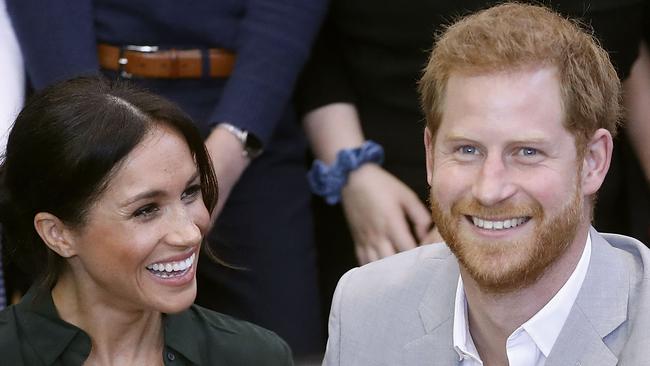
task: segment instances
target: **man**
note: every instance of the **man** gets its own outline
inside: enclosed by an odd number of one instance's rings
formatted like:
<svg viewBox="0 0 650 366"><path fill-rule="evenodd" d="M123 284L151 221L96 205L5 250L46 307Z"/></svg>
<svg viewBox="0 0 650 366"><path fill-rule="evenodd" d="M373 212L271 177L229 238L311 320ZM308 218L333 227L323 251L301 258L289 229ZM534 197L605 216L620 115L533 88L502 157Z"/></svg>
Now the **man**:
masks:
<svg viewBox="0 0 650 366"><path fill-rule="evenodd" d="M580 27L543 7L504 3L463 19L447 29L436 44L419 86L427 122L424 138L433 217L445 242L417 248L348 272L339 282L331 310L328 346L324 365L638 365L647 363L650 338L647 331L650 288L644 269L650 259L648 250L640 242L624 236L600 234L589 226L596 195L608 169L620 110L620 83L605 51Z"/></svg>

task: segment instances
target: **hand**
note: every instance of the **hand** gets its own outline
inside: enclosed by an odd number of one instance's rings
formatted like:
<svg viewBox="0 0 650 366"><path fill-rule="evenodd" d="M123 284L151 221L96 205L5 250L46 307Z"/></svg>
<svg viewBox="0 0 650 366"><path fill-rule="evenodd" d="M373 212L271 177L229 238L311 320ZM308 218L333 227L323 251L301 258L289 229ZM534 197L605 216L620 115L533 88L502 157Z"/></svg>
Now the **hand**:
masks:
<svg viewBox="0 0 650 366"><path fill-rule="evenodd" d="M243 155L243 148L241 143L236 137L226 130L222 128L215 128L208 138L205 143L213 164L218 183L219 195L217 204L212 214L212 222L216 221L219 214L226 202L232 189L250 162L248 158Z"/></svg>
<svg viewBox="0 0 650 366"><path fill-rule="evenodd" d="M342 192L342 204L351 230L357 256L360 264L364 264L399 252L413 248L427 236L431 223L431 219L428 211L414 192L399 180L376 164L365 164L358 169L350 173L349 180ZM416 237L410 232L412 226Z"/></svg>
<svg viewBox="0 0 650 366"><path fill-rule="evenodd" d="M428 233L420 242L420 244L428 244L444 242L444 240L440 234L438 230L437 226L434 226Z"/></svg>

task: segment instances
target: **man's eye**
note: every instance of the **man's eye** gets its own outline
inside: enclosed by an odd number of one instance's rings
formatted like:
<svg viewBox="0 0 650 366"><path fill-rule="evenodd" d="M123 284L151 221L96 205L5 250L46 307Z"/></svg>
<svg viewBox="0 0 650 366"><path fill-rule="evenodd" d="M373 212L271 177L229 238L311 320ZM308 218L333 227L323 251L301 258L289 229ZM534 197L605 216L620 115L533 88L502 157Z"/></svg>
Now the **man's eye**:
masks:
<svg viewBox="0 0 650 366"><path fill-rule="evenodd" d="M139 218L148 218L152 216L159 211L159 209L156 205L150 204L142 207L136 210L133 214L134 217Z"/></svg>
<svg viewBox="0 0 650 366"><path fill-rule="evenodd" d="M479 153L478 149L474 146L468 145L463 145L465 146L461 146L458 150L461 154L473 155L477 155Z"/></svg>
<svg viewBox="0 0 650 366"><path fill-rule="evenodd" d="M519 149L519 153L521 156L530 157L535 156L538 154L538 150L534 148L526 147Z"/></svg>

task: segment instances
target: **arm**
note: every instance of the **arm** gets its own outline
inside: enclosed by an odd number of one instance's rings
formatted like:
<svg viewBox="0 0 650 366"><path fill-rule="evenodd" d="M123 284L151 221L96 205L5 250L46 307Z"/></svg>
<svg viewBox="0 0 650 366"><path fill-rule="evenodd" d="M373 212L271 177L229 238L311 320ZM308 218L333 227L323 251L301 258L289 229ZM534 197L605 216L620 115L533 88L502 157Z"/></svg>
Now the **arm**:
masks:
<svg viewBox="0 0 650 366"><path fill-rule="evenodd" d="M639 56L633 65L629 76L624 83L624 101L627 113L627 120L626 131L633 147L636 152L646 177L647 183L650 184L650 78L650 54L646 43L642 42L640 46Z"/></svg>
<svg viewBox="0 0 650 366"><path fill-rule="evenodd" d="M275 127L287 109L297 76L307 58L312 42L326 9L327 2L323 0L298 1L292 0L250 0L247 4L246 14L240 25L240 36L238 40L237 61L233 73L229 79L221 99L210 119L216 125L220 122L228 122L242 129L250 131L268 145ZM211 154L220 185L220 199L214 216L218 215L230 192L249 163L248 159L243 157L241 144L227 131L216 127L206 141L206 145Z"/></svg>
<svg viewBox="0 0 650 366"><path fill-rule="evenodd" d="M342 197L343 207L351 229L358 259L361 264L376 260L413 247L427 236L431 222L429 213L414 192L396 178L376 164L365 164L349 174L347 185L343 188ZM327 164L333 163L339 150L361 146L364 140L356 110L352 104L342 103L334 103L313 110L304 117L304 124L306 132L316 156ZM410 225L414 227L415 237L411 232Z"/></svg>
<svg viewBox="0 0 650 366"><path fill-rule="evenodd" d="M96 44L92 12L92 4L90 0L6 0L9 13L22 51L29 80L36 89L40 89L56 81L65 79L75 75L98 72L99 68L96 53Z"/></svg>
<svg viewBox="0 0 650 366"><path fill-rule="evenodd" d="M0 75L3 75L3 81L0 85L0 151L4 152L9 130L22 105L24 100L25 86L24 69L22 55L7 13L4 0L0 0Z"/></svg>
<svg viewBox="0 0 650 366"><path fill-rule="evenodd" d="M413 192L398 179L376 164L366 164L351 173L342 194L342 202L355 245L358 260L362 264L414 247L416 243L424 241L431 221L428 211ZM343 52L334 19L331 15L326 21L314 49L313 54L302 75L297 95L298 108L304 115L303 124L315 156L327 164L331 164L335 160L337 152L342 149L359 147L365 140L355 105L355 91L346 72L345 62L342 57ZM409 225L413 225L415 236L411 233Z"/></svg>

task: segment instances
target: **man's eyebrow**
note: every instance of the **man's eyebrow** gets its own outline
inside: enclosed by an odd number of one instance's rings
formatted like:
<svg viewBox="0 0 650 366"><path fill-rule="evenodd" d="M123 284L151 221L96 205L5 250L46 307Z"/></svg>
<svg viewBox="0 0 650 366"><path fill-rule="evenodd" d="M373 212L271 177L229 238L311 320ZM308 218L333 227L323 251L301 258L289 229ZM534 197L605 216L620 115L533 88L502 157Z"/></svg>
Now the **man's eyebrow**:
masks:
<svg viewBox="0 0 650 366"><path fill-rule="evenodd" d="M549 138L545 136L538 134L532 134L528 136L519 136L507 142L509 144L525 144L529 143L540 144L549 143ZM443 136L445 140L450 141L480 141L480 137L472 136L461 131L460 133L456 132L452 132Z"/></svg>

